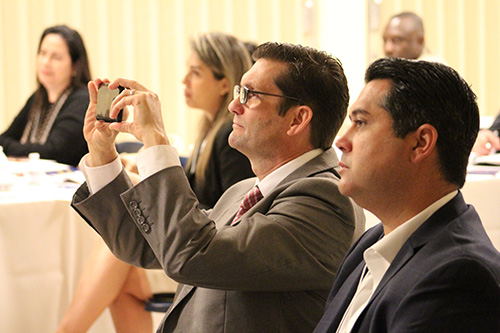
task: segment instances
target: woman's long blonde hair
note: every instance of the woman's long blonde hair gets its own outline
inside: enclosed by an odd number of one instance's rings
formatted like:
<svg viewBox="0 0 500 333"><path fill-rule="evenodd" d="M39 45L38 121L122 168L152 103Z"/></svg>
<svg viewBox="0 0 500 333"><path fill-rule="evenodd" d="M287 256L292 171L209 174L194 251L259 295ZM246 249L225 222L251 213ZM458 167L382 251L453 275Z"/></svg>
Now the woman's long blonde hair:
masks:
<svg viewBox="0 0 500 333"><path fill-rule="evenodd" d="M228 111L228 107L233 98L232 93L232 88L235 84L239 84L242 76L245 72L249 70L252 64L251 55L243 42L230 35L222 33L212 32L197 35L190 40L191 49L195 52L201 61L211 69L215 78L219 80L226 78L230 88L223 101L215 117L211 119L205 114L201 120L198 135L193 153L187 163L187 171L191 168L193 158L198 148L203 144L204 148L198 156L195 168L196 182L205 182L205 173L212 151L214 140L217 133L223 124L234 116Z"/></svg>

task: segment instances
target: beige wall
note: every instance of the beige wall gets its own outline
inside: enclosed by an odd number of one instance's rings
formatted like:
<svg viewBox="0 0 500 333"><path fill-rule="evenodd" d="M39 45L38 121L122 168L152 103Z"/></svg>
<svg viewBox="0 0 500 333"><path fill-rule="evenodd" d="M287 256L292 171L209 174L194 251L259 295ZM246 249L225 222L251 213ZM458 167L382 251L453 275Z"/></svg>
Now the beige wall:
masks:
<svg viewBox="0 0 500 333"><path fill-rule="evenodd" d="M176 133L189 143L193 143L199 112L195 110L188 110L184 104L182 80L185 70L188 37L197 32L218 31L231 33L244 40L250 40L260 43L270 40L297 43L314 46L317 28L315 19L317 7L307 8L305 0L0 0L0 132L5 129L24 104L27 98L35 90L35 55L41 33L48 26L64 23L76 29L82 34L90 57L92 77L124 77L136 79L158 93L161 98L168 133Z"/></svg>
<svg viewBox="0 0 500 333"><path fill-rule="evenodd" d="M424 24L426 43L431 51L440 55L447 64L455 68L467 81L477 95L480 109L482 115L494 116L500 111L500 0L368 0L370 4L370 59L375 59L383 55L382 48L382 32L389 17L394 14L403 11L414 11L423 18Z"/></svg>
<svg viewBox="0 0 500 333"><path fill-rule="evenodd" d="M363 85L363 73L368 62L382 55L381 31L389 15L404 10L412 10L422 15L426 29L427 44L432 51L439 54L465 77L478 95L482 115L495 115L500 108L500 82L497 78L500 68L500 0L257 0L0 0L0 132L7 127L35 88L35 52L43 29L54 24L66 23L81 32L88 50L93 76L113 78L120 76L136 79L161 96L167 132L179 134L189 145L194 140L199 111L188 109L184 104L182 80L185 70L188 37L196 32L219 31L231 33L244 40L252 40L259 43L270 40L297 43L314 46L325 50L342 59L348 79L353 103ZM315 5L307 8L308 2Z"/></svg>

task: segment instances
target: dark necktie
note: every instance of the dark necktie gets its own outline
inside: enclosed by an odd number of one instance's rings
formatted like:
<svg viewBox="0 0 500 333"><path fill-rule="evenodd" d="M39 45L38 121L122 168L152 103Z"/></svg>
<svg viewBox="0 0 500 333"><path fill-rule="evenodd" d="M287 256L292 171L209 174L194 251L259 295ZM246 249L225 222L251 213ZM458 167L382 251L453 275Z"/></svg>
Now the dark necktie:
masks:
<svg viewBox="0 0 500 333"><path fill-rule="evenodd" d="M231 224L233 224L246 212L258 202L263 196L258 186L255 186L251 191L247 193L247 194L240 205L240 208L236 215Z"/></svg>

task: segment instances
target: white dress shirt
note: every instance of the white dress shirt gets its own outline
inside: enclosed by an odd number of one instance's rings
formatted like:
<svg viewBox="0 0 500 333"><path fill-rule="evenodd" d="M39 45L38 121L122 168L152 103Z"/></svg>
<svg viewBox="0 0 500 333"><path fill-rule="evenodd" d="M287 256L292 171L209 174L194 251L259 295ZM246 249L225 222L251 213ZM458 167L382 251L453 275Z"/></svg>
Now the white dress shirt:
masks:
<svg viewBox="0 0 500 333"><path fill-rule="evenodd" d="M158 145L145 149L138 153L136 159L140 178L142 180L161 170L171 166L180 165L180 160L177 151L174 147L167 145ZM80 162L79 166L85 177L90 193L95 193L108 184L119 175L123 168L120 158L118 157L113 161L105 165L97 167L88 167L85 162L87 155L85 155Z"/></svg>
<svg viewBox="0 0 500 333"><path fill-rule="evenodd" d="M139 174L142 180L164 169L172 166L181 165L176 149L168 145L158 145L143 150L137 156L137 162ZM80 162L79 166L85 176L90 193L95 193L108 184L119 175L123 167L119 158L117 158L109 164L97 167L90 167L86 165L85 160L87 155L85 155ZM323 150L318 148L307 152L287 163L275 170L260 181L257 179L256 185L258 184L261 192L264 196L268 195L284 178L304 164L321 154Z"/></svg>
<svg viewBox="0 0 500 333"><path fill-rule="evenodd" d="M288 162L272 172L260 181L257 178L256 185L258 185L261 192L264 197L270 193L278 184L290 174L294 171L314 158L320 155L324 151L318 148L313 150L309 151L294 159Z"/></svg>
<svg viewBox="0 0 500 333"><path fill-rule="evenodd" d="M404 244L415 231L433 214L440 208L450 201L459 191L453 191L435 202L418 214L392 231L370 247L366 249L363 255L366 264L363 270L357 290L342 319L337 331L342 333L351 331L360 315L365 308L374 292L394 259Z"/></svg>

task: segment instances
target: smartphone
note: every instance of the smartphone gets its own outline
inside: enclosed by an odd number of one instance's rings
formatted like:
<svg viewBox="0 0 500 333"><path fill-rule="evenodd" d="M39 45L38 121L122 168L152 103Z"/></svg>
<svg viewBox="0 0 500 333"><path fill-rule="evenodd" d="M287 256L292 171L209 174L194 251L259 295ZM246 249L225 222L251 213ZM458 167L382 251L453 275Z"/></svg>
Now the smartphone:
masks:
<svg viewBox="0 0 500 333"><path fill-rule="evenodd" d="M125 88L120 86L116 89L108 89L108 83L102 83L99 87L97 95L97 102L96 119L101 120L107 122L121 122L122 118L123 110L120 110L119 114L118 114L117 118L110 118L110 107L112 102Z"/></svg>

